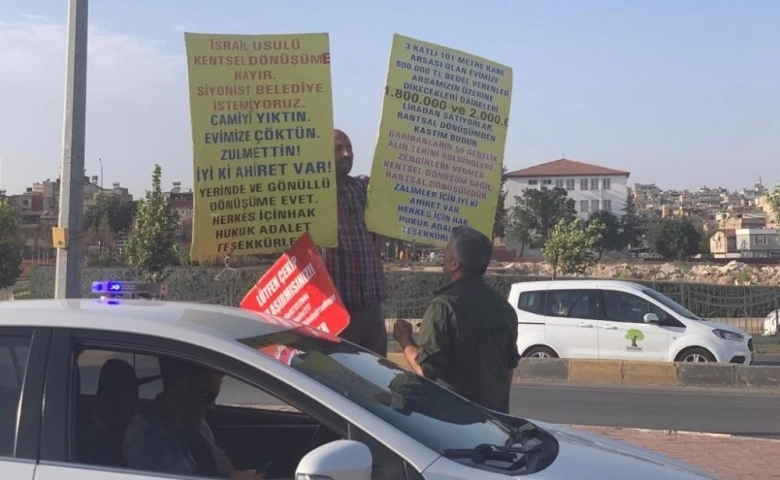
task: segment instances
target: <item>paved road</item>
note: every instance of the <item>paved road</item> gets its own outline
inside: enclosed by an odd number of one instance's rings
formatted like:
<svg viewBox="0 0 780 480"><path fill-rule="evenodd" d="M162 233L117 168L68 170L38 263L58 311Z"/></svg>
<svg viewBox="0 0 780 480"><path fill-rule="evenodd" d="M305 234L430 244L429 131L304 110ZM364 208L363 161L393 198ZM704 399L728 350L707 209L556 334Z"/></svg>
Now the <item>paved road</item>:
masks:
<svg viewBox="0 0 780 480"><path fill-rule="evenodd" d="M733 434L766 438L780 438L780 390L736 389L603 386L559 384L519 383L513 387L511 399L511 412L517 415L555 423L579 425L675 430ZM282 404L275 399L237 381L226 378L218 403L226 404ZM99 369L93 367L82 370L82 386L84 393L94 393ZM160 390L160 382L141 386L141 397L151 398Z"/></svg>
<svg viewBox="0 0 780 480"><path fill-rule="evenodd" d="M775 366L780 366L780 354L760 354L756 356L754 365Z"/></svg>
<svg viewBox="0 0 780 480"><path fill-rule="evenodd" d="M780 438L780 392L752 389L724 389L680 387L676 388L541 384L520 383L512 389L511 408L513 414L550 422L566 424L690 431L714 433L722 433L765 438Z"/></svg>

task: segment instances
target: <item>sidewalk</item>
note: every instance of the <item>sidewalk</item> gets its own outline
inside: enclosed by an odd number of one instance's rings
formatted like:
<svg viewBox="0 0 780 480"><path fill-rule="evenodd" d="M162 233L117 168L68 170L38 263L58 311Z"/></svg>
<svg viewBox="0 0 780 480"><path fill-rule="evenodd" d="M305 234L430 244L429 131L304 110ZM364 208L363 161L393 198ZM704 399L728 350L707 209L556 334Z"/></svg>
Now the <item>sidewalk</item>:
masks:
<svg viewBox="0 0 780 480"><path fill-rule="evenodd" d="M763 480L780 479L780 440L767 440L723 435L613 428L609 427L571 426L579 430L597 434L652 450L683 461L707 471L724 480Z"/></svg>

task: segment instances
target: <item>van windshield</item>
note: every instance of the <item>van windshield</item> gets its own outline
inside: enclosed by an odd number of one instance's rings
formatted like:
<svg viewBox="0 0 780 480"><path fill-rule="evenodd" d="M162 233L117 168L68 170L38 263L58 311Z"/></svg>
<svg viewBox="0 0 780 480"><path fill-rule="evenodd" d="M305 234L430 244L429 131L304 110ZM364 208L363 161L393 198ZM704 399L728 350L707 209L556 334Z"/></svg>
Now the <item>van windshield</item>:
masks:
<svg viewBox="0 0 780 480"><path fill-rule="evenodd" d="M657 301L677 314L686 318L699 321L703 321L703 319L668 297L652 289L644 289L643 293Z"/></svg>

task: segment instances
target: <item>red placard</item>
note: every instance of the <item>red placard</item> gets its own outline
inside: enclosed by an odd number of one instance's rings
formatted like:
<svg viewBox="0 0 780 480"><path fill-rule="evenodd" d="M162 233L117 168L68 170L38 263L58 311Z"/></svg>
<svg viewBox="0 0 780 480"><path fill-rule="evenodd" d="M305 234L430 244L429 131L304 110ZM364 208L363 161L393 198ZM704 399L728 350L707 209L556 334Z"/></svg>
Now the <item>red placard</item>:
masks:
<svg viewBox="0 0 780 480"><path fill-rule="evenodd" d="M291 327L305 325L336 336L345 329L349 323L349 314L342 302L310 234L306 231L287 252L281 256L239 303L242 308L272 315L280 323ZM276 347L271 347L267 353L281 360L285 357L285 352L278 351Z"/></svg>

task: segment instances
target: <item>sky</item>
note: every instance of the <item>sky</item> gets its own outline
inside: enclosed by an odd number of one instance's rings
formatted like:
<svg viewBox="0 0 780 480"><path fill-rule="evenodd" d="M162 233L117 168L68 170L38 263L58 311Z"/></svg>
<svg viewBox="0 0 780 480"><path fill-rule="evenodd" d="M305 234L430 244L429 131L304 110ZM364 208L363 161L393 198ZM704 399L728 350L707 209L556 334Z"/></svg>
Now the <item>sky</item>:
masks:
<svg viewBox="0 0 780 480"><path fill-rule="evenodd" d="M86 160L87 175L99 175L102 160L105 187L118 181L139 198L150 186L154 163L161 164L164 189L179 180L186 189L193 185L192 145L183 32L239 34L330 33L335 125L350 134L355 148L354 173L370 173L380 114L391 40L394 33L472 53L512 67L514 86L504 163L512 171L564 157L631 172L629 183L655 183L665 189L696 189L703 186L737 189L751 186L761 178L768 187L780 181L780 2L773 0L730 1L630 0L427 0L376 2L306 0L266 2L251 0L93 0L90 5L88 71ZM62 154L67 0L0 1L0 188L17 194L36 181L58 178Z"/></svg>

